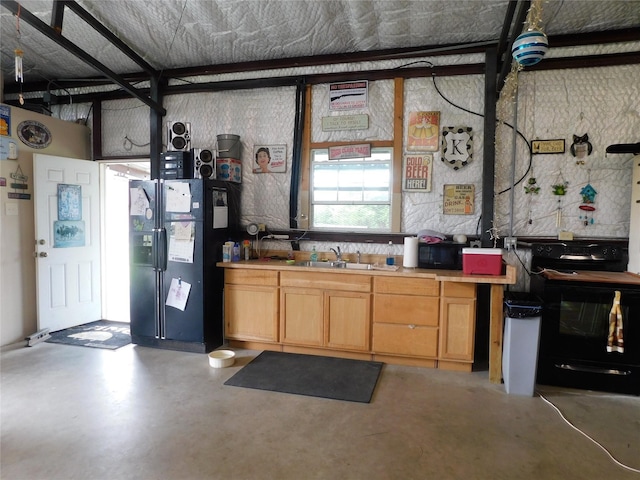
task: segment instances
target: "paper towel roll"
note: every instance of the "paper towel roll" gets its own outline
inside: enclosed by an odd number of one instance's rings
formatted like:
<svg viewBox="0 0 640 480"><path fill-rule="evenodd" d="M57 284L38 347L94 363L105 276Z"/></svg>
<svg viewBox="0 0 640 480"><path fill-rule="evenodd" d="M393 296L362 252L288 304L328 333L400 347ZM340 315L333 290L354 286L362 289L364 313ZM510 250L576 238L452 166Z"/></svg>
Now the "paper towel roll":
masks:
<svg viewBox="0 0 640 480"><path fill-rule="evenodd" d="M404 237L404 246L403 267L412 268L417 267L418 263L418 237Z"/></svg>

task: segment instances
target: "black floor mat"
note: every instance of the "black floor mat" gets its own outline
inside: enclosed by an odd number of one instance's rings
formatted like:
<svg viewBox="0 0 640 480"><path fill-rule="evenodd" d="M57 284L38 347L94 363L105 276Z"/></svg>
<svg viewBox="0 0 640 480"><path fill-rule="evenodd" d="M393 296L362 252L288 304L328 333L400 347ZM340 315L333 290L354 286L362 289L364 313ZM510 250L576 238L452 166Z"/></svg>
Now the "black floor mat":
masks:
<svg viewBox="0 0 640 480"><path fill-rule="evenodd" d="M107 349L116 349L131 343L130 329L128 323L103 320L93 322L89 323L51 333L51 338L47 339L46 342Z"/></svg>
<svg viewBox="0 0 640 480"><path fill-rule="evenodd" d="M227 381L227 385L341 400L366 403L370 402L383 364L379 362L356 360L322 356L264 351Z"/></svg>

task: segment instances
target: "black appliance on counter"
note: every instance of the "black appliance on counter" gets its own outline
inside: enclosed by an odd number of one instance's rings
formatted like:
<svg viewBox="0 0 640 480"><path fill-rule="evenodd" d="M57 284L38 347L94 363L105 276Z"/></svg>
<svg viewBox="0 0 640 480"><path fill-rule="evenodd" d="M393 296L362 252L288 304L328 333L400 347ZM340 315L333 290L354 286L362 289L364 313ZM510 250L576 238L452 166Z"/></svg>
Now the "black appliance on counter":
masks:
<svg viewBox="0 0 640 480"><path fill-rule="evenodd" d="M531 292L541 298L543 302L537 373L537 383L640 395L640 301L640 277L626 272L627 254L625 247L618 244L602 242L552 242L532 245L532 263ZM610 323L610 315L616 291L621 293L620 304L623 322L624 347L622 352L607 349Z"/></svg>
<svg viewBox="0 0 640 480"><path fill-rule="evenodd" d="M129 241L130 245L130 326L132 342L144 346L205 353L223 344L223 270L215 265L222 257L222 245L238 232L240 184L206 179L162 180L145 181L135 180L130 181ZM180 303L186 293L187 283L191 286L184 306Z"/></svg>
<svg viewBox="0 0 640 480"><path fill-rule="evenodd" d="M444 241L436 243L426 243L420 242L418 245L418 267L423 268L457 270L463 270L463 264L462 249L469 246L465 243L459 243L448 241Z"/></svg>

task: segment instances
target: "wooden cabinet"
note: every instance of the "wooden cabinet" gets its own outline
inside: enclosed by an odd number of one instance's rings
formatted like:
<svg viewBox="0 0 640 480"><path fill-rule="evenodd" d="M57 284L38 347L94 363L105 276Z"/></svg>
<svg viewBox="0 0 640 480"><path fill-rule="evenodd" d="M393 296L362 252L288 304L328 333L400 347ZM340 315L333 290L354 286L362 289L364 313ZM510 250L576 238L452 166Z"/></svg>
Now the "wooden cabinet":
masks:
<svg viewBox="0 0 640 480"><path fill-rule="evenodd" d="M333 348L344 350L368 351L370 347L370 298L371 276L307 272L285 272L281 274L281 287L280 338L283 344Z"/></svg>
<svg viewBox="0 0 640 480"><path fill-rule="evenodd" d="M451 369L470 370L474 355L475 315L476 308L476 284L470 283L441 282L440 318L439 367Z"/></svg>
<svg viewBox="0 0 640 480"><path fill-rule="evenodd" d="M438 281L430 279L382 277L374 277L373 315L373 351L377 354L385 354L415 357L436 358L438 351L439 299Z"/></svg>
<svg viewBox="0 0 640 480"><path fill-rule="evenodd" d="M240 269L225 269L224 305L225 319L225 335L227 339L269 342L278 342L278 319L279 307L278 280L279 272L270 270Z"/></svg>

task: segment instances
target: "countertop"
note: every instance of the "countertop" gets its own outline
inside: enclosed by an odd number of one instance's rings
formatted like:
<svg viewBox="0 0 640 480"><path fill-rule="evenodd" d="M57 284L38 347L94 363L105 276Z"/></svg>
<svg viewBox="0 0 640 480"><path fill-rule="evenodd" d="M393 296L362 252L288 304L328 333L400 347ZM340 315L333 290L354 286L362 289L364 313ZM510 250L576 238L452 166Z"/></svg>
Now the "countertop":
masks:
<svg viewBox="0 0 640 480"><path fill-rule="evenodd" d="M408 268L398 266L397 270L388 270L384 268L367 270L297 266L288 264L285 260L264 259L233 262L218 262L216 266L226 268L244 268L268 270L286 270L290 271L323 273L363 275L427 278L443 281L466 283L491 284L516 284L516 267L509 265L505 266L505 275L479 275L465 274L461 271L455 270Z"/></svg>
<svg viewBox="0 0 640 480"><path fill-rule="evenodd" d="M628 272L585 271L563 272L548 269L543 272L544 277L550 280L563 281L573 281L597 283L601 283L622 284L640 286L640 275Z"/></svg>

